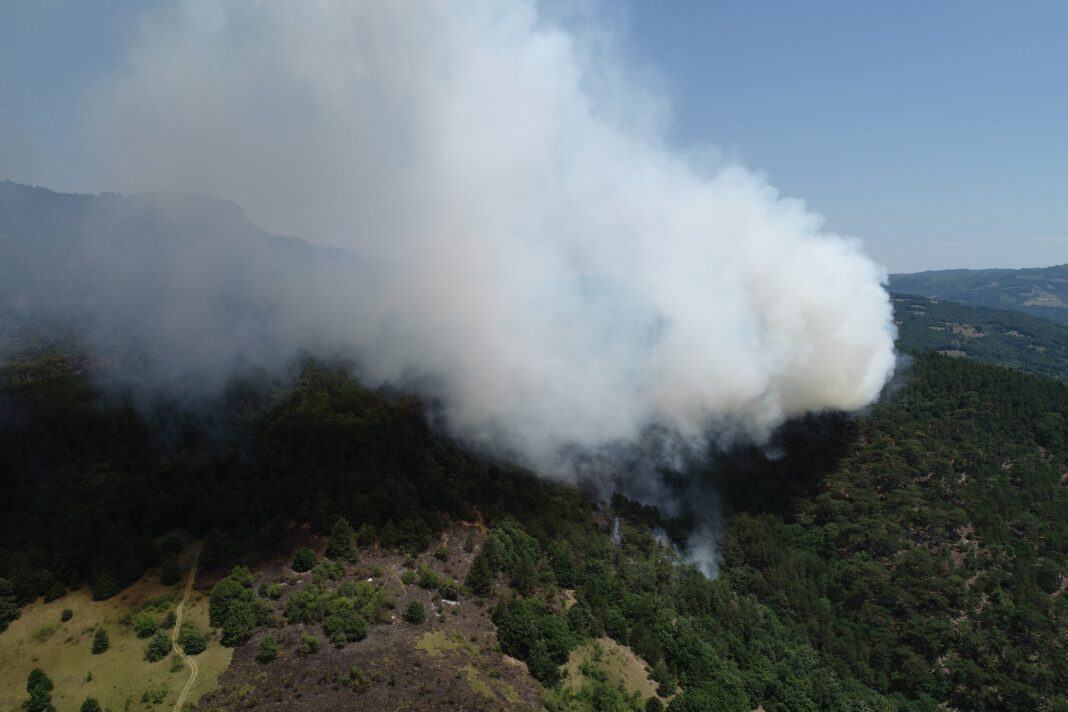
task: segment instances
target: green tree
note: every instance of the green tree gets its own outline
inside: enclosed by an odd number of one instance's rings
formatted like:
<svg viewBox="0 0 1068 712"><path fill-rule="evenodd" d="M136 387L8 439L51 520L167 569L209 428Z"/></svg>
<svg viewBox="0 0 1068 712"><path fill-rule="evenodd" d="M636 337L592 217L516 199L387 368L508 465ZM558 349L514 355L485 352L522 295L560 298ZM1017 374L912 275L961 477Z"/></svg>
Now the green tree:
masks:
<svg viewBox="0 0 1068 712"><path fill-rule="evenodd" d="M172 646L169 634L164 630L161 629L156 631L146 647L144 657L149 662L157 662L167 656L172 651Z"/></svg>
<svg viewBox="0 0 1068 712"><path fill-rule="evenodd" d="M98 701L94 698L90 697L84 700L80 708L80 712L103 712L102 708Z"/></svg>
<svg viewBox="0 0 1068 712"><path fill-rule="evenodd" d="M344 517L339 517L333 526L325 552L327 557L336 561L356 562L359 556L355 543L355 535L351 524Z"/></svg>
<svg viewBox="0 0 1068 712"><path fill-rule="evenodd" d="M6 630L9 624L20 616L20 612L14 585L10 580L4 578L0 578L0 632Z"/></svg>
<svg viewBox="0 0 1068 712"><path fill-rule="evenodd" d="M96 630L93 640L91 651L94 655L102 654L108 650L110 646L109 638L106 631L102 628Z"/></svg>
<svg viewBox="0 0 1068 712"><path fill-rule="evenodd" d="M153 635L159 627L156 620L155 616L147 612L138 613L133 622L133 628L138 638L147 638Z"/></svg>
<svg viewBox="0 0 1068 712"><path fill-rule="evenodd" d="M26 689L29 694L29 698L22 705L24 712L55 712L55 708L52 703L51 694L53 687L53 683L49 676L40 668L34 668L28 676Z"/></svg>
<svg viewBox="0 0 1068 712"><path fill-rule="evenodd" d="M260 641L257 647L256 656L256 660L261 663L267 663L273 661L278 655L280 651L280 645L273 635L268 635Z"/></svg>
<svg viewBox="0 0 1068 712"><path fill-rule="evenodd" d="M343 647L346 643L359 641L366 637L367 629L367 623L358 615L352 609L348 604L338 606L336 610L325 618L323 624L324 630L331 641L336 647Z"/></svg>
<svg viewBox="0 0 1068 712"><path fill-rule="evenodd" d="M64 609L61 613L61 622L67 622L71 620L73 616L73 611L70 609Z"/></svg>
<svg viewBox="0 0 1068 712"><path fill-rule="evenodd" d="M256 625L257 617L251 601L237 600L230 605L223 622L220 643L227 647L233 647L247 640L251 635Z"/></svg>
<svg viewBox="0 0 1068 712"><path fill-rule="evenodd" d="M465 580L465 584L470 591L476 595L483 596L489 594L492 589L494 575L488 559L482 551L475 556L471 567Z"/></svg>
<svg viewBox="0 0 1068 712"><path fill-rule="evenodd" d="M318 561L318 557L313 550L307 547L300 547L294 554L292 562L292 567L294 571L301 573L309 571L315 566Z"/></svg>
<svg viewBox="0 0 1068 712"><path fill-rule="evenodd" d="M424 607L419 601L411 601L406 607L403 616L405 621L411 624L422 624L426 619L426 612Z"/></svg>
<svg viewBox="0 0 1068 712"><path fill-rule="evenodd" d="M196 655L202 652L206 649L207 641L206 637L198 630L190 626L184 626L178 638L179 644L186 655Z"/></svg>
<svg viewBox="0 0 1068 712"><path fill-rule="evenodd" d="M174 585L180 582L182 577L182 570L179 564L176 556L169 556L163 559L161 567L161 575L160 580L163 585Z"/></svg>
<svg viewBox="0 0 1068 712"><path fill-rule="evenodd" d="M559 679L559 670L557 665L550 657L546 643L543 639L537 639L531 646L527 661L528 669L532 676L544 685L549 686L554 685Z"/></svg>

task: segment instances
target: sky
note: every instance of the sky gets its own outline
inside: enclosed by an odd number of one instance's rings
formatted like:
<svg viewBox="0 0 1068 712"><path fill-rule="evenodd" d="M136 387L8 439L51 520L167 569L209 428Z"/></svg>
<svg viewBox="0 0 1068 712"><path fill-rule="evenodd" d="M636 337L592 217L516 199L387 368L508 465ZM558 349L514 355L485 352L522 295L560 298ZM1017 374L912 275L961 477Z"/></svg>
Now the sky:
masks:
<svg viewBox="0 0 1068 712"><path fill-rule="evenodd" d="M669 141L688 151L711 147L761 173L785 195L801 199L826 218L828 229L861 238L868 251L891 272L958 267L1021 267L1068 263L1068 47L1062 32L1068 25L1068 2L894 2L643 2L606 5L606 25L614 32L629 69L671 102L665 129ZM110 188L100 180L85 119L87 95L123 61L145 1L5 0L0 25L0 177L62 190L96 191Z"/></svg>

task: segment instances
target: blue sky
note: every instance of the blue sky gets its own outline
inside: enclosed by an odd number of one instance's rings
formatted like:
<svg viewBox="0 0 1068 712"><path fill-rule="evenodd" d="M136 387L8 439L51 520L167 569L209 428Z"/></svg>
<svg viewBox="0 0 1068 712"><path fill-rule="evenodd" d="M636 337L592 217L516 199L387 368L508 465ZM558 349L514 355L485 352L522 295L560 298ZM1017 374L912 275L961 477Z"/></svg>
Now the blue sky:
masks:
<svg viewBox="0 0 1068 712"><path fill-rule="evenodd" d="M827 218L829 228L863 238L870 252L893 272L949 267L1034 266L1068 261L1068 2L828 2L681 2L628 2L624 16L623 50L633 62L652 74L674 103L670 138L681 145L712 144L765 174L784 194L803 199ZM97 190L81 114L86 88L119 60L143 3L130 0L6 0L0 24L0 177L74 190Z"/></svg>

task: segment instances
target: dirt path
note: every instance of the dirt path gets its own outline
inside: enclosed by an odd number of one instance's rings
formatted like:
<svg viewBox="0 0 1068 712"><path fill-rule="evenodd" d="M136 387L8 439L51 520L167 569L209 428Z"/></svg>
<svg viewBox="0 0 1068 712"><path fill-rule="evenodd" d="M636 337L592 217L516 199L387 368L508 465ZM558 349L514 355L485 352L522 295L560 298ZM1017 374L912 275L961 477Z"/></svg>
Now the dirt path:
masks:
<svg viewBox="0 0 1068 712"><path fill-rule="evenodd" d="M174 648L183 661L188 665L191 671L191 675L179 695L174 707L174 712L180 712L187 697L196 680L199 670L196 660L191 656L187 656L181 649L178 643L184 607L191 594L195 579L200 551L198 550L194 557L183 597L176 610L176 622L172 632L171 641Z"/></svg>

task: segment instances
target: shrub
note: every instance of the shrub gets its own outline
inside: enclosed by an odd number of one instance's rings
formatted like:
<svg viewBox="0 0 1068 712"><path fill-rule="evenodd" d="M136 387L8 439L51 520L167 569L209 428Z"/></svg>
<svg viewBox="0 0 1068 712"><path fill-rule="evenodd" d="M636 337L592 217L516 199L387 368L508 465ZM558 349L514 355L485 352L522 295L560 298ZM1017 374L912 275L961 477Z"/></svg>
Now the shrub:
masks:
<svg viewBox="0 0 1068 712"><path fill-rule="evenodd" d="M71 620L73 616L73 611L70 609L64 609L61 614L61 621L66 622Z"/></svg>
<svg viewBox="0 0 1068 712"><path fill-rule="evenodd" d="M179 644L186 655L196 655L204 651L206 648L207 641L204 635L197 629L190 627L185 627L181 632L178 639Z"/></svg>
<svg viewBox="0 0 1068 712"><path fill-rule="evenodd" d="M273 661L278 655L280 651L280 645L273 635L269 635L261 640L257 647L256 660L261 663L265 663Z"/></svg>
<svg viewBox="0 0 1068 712"><path fill-rule="evenodd" d="M155 663L164 658L171 652L172 646L170 638L167 632L161 629L156 631L152 638L146 647L144 658L149 662Z"/></svg>
<svg viewBox="0 0 1068 712"><path fill-rule="evenodd" d="M446 545L442 542L436 549L434 553L435 558L441 561L447 561L448 557L448 549Z"/></svg>
<svg viewBox="0 0 1068 712"><path fill-rule="evenodd" d="M439 592L442 598L454 601L458 599L459 593L459 584L455 581L444 581L439 587Z"/></svg>
<svg viewBox="0 0 1068 712"><path fill-rule="evenodd" d="M314 635L310 634L306 632L302 632L299 639L297 650L298 655L305 656L315 653L318 648L318 638Z"/></svg>
<svg viewBox="0 0 1068 712"><path fill-rule="evenodd" d="M432 589L437 588L439 581L437 573L430 567L426 565L420 565L417 572L419 584L422 587L426 589Z"/></svg>
<svg viewBox="0 0 1068 712"><path fill-rule="evenodd" d="M318 557L313 550L307 547L300 547L294 554L292 562L292 569L299 573L310 571L315 566L318 561Z"/></svg>
<svg viewBox="0 0 1068 712"><path fill-rule="evenodd" d="M366 637L367 629L367 623L348 606L339 606L337 610L326 618L323 623L324 629L332 643L338 647L343 647L346 643L359 641Z"/></svg>
<svg viewBox="0 0 1068 712"><path fill-rule="evenodd" d="M103 712L102 708L98 701L94 698L90 697L84 700L80 708L80 712Z"/></svg>
<svg viewBox="0 0 1068 712"><path fill-rule="evenodd" d="M154 616L146 612L142 612L137 615L133 622L133 629L139 638L147 638L156 633L159 626Z"/></svg>
<svg viewBox="0 0 1068 712"><path fill-rule="evenodd" d="M94 635L91 651L93 655L101 654L109 649L110 646L109 637L104 629L98 629Z"/></svg>
<svg viewBox="0 0 1068 712"><path fill-rule="evenodd" d="M411 624L420 624L424 622L426 618L426 614L424 606L419 601L411 601L405 609L403 616L404 620Z"/></svg>
<svg viewBox="0 0 1068 712"><path fill-rule="evenodd" d="M172 610L167 612L161 625L162 628L168 629L172 629L177 623L177 617L176 612Z"/></svg>
<svg viewBox="0 0 1068 712"><path fill-rule="evenodd" d="M402 573L401 578L402 583L406 585L411 585L415 583L417 577L415 572L411 570L407 570Z"/></svg>

